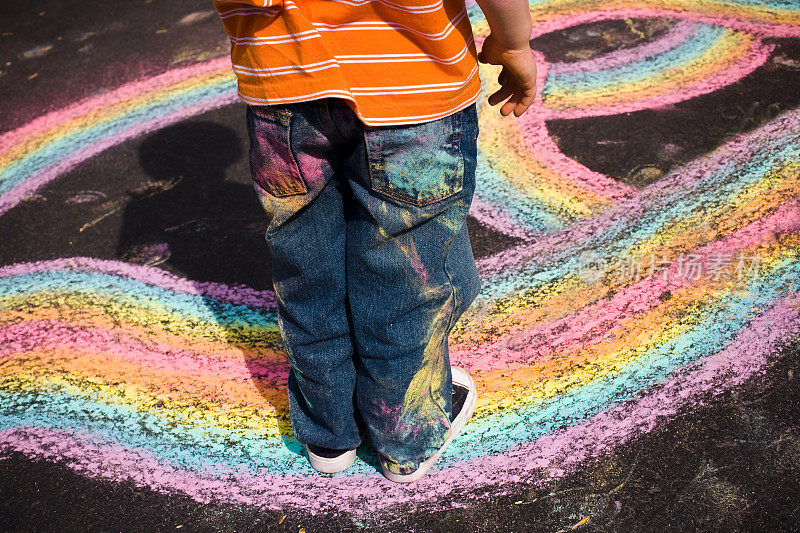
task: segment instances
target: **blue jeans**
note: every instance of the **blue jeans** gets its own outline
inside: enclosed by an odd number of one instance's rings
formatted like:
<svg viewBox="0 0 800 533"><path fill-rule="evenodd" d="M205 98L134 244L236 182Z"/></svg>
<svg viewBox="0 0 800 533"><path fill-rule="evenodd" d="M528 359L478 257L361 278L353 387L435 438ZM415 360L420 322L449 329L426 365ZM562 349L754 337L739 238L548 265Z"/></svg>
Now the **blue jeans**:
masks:
<svg viewBox="0 0 800 533"><path fill-rule="evenodd" d="M289 414L298 441L332 449L356 448L361 442L360 424L380 454L404 471L435 453L449 435L452 387L447 338L457 320L478 294L481 285L465 221L474 193L477 156L478 117L475 104L440 119L412 125L366 126L342 98L325 99L268 106L248 106L246 115L250 144L250 164L255 189L269 221L264 235L273 259L273 281L278 307L278 322L291 370L288 380Z"/></svg>

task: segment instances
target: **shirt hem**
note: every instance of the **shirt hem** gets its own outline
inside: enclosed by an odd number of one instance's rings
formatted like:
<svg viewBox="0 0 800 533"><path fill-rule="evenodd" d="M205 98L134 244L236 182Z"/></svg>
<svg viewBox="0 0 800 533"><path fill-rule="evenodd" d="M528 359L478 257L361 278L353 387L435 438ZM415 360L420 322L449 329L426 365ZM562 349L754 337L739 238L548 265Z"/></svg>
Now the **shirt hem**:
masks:
<svg viewBox="0 0 800 533"><path fill-rule="evenodd" d="M264 87L260 87L260 91L247 91L243 84L239 83L238 97L248 105L275 105L287 103L304 102L315 100L327 97L341 98L346 100L357 116L365 125L374 126L408 125L422 123L440 119L462 110L477 101L482 93L482 86L478 80L477 90L465 100L463 95L466 91L459 92L457 97L441 102L427 103L423 109L418 108L414 109L414 115L401 115L412 110L406 107L398 107L396 113L392 113L388 116L365 115L361 107L369 107L359 103L348 89L338 89L321 87L314 91L298 97L260 97L265 94ZM391 106L382 105L382 109L392 111ZM254 97L252 93L260 94Z"/></svg>

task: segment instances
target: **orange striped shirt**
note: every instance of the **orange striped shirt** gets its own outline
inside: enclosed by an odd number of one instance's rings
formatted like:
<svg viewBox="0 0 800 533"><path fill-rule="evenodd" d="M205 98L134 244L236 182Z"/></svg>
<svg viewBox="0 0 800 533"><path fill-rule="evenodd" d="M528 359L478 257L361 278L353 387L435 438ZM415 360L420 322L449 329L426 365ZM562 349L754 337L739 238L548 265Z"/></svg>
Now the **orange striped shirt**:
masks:
<svg viewBox="0 0 800 533"><path fill-rule="evenodd" d="M464 0L213 0L231 42L231 61L238 80L239 97L248 104L265 105L304 101L328 97L343 98L365 124L374 126L421 123L441 118L464 108L476 101L481 93L476 47Z"/></svg>

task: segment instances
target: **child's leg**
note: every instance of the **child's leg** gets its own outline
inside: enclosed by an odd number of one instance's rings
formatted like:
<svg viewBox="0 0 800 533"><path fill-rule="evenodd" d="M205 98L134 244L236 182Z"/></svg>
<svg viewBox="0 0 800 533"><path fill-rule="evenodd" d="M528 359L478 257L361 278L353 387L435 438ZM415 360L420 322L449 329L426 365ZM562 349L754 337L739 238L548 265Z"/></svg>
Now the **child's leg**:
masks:
<svg viewBox="0 0 800 533"><path fill-rule="evenodd" d="M347 217L347 285L356 345L357 403L377 451L403 469L414 469L416 464L434 454L447 438L450 422L452 388L447 337L459 317L475 298L481 286L466 226L466 217L474 194L477 153L476 143L478 123L475 104L455 114L422 124L375 127L360 125L361 144L345 163L344 171L352 188L354 200ZM333 115L346 116L349 110L342 104Z"/></svg>
<svg viewBox="0 0 800 533"><path fill-rule="evenodd" d="M361 440L354 418L354 391L356 380L350 327L346 312L345 245L346 234L342 190L347 185L336 176L339 165L339 136L321 100L277 106L247 107L247 122L251 143L251 168L258 196L270 220L265 236L273 260L273 282L278 304L278 320L291 367L288 383L290 417L296 437L303 443L335 449L355 448Z"/></svg>

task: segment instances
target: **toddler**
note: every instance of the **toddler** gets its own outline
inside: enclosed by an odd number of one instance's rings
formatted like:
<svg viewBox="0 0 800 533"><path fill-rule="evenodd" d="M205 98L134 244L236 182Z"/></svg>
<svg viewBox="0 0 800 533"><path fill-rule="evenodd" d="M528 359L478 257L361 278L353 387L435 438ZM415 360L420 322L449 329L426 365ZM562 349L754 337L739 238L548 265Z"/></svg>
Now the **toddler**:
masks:
<svg viewBox="0 0 800 533"><path fill-rule="evenodd" d="M532 26L527 0L477 0L491 31L478 54L464 0L214 0L231 43L231 58L240 96L245 103L253 185L269 221L264 235L271 254L279 326L291 369L288 380L289 414L297 440L305 444L310 463L318 472L337 473L352 465L362 438L368 437L378 452L382 473L392 481L410 482L424 475L471 417L478 396L473 380L463 369L449 364L448 337L455 323L478 294L481 285L465 221L474 195L478 131L477 101L481 93L477 61L503 66L498 78L501 88L487 99L492 106L504 101L499 113L519 117L534 102L537 69L529 45Z"/></svg>

